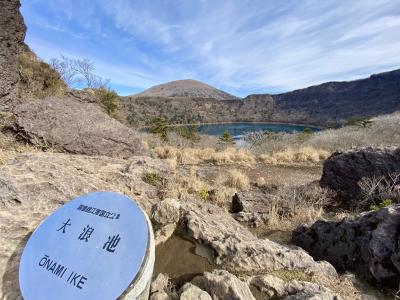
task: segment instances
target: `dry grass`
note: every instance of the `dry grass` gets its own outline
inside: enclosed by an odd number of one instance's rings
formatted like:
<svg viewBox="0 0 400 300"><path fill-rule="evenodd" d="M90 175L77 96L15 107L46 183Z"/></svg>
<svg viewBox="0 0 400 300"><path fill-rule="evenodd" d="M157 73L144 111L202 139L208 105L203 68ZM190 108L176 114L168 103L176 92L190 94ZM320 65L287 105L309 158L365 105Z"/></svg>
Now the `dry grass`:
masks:
<svg viewBox="0 0 400 300"><path fill-rule="evenodd" d="M300 281L315 283L328 288L335 293L339 295L345 300L359 300L363 299L358 291L353 284L351 279L347 276L332 277L326 276L320 276L320 275L301 270L293 270L282 269L271 272L271 275L275 276L285 281L285 282Z"/></svg>
<svg viewBox="0 0 400 300"><path fill-rule="evenodd" d="M292 230L302 224L310 224L321 218L324 214L324 207L332 200L332 192L326 189L321 188L316 185L309 185L295 188L291 187L279 188L274 192L269 195L268 221L267 226L269 230Z"/></svg>
<svg viewBox="0 0 400 300"><path fill-rule="evenodd" d="M244 165L252 165L256 162L256 158L249 150L243 149L236 149L231 147L221 151L218 151L212 148L206 148L202 149L196 148L189 148L179 149L175 147L169 146L159 146L154 149L154 153L157 158L166 159L172 159L176 160L178 164L189 165L195 165L207 163L211 163L217 165L231 164Z"/></svg>
<svg viewBox="0 0 400 300"><path fill-rule="evenodd" d="M283 164L281 165L286 165L308 163L318 163L324 160L329 157L329 152L321 149L317 149L310 147L303 147L296 149L288 148L282 151L271 153L273 154L266 154L260 155L261 161L266 164L278 165Z"/></svg>
<svg viewBox="0 0 400 300"><path fill-rule="evenodd" d="M313 134L310 138L307 144L314 147L320 147L329 151L334 151L338 149L343 149L356 146L359 147L370 146L374 147L389 146L398 146L400 143L400 111L389 115L385 115L373 118L371 126L367 128L362 128L355 126L348 126L338 129L332 129L326 130Z"/></svg>
<svg viewBox="0 0 400 300"><path fill-rule="evenodd" d="M41 150L38 148L29 144L16 141L14 138L3 135L0 131L0 165L4 164L8 161L14 158L20 153L31 152L37 152Z"/></svg>
<svg viewBox="0 0 400 300"><path fill-rule="evenodd" d="M248 176L242 171L236 169L232 169L225 172L223 172L217 175L216 181L217 185L221 186L221 185L225 186L239 190L245 190L249 188L250 186L250 181Z"/></svg>
<svg viewBox="0 0 400 300"><path fill-rule="evenodd" d="M389 203L400 203L400 173L393 173L386 176L374 177L371 178L367 177L361 179L358 183L359 187L360 187L363 200L358 204L358 208L363 208L367 207L372 204L378 206L385 201Z"/></svg>
<svg viewBox="0 0 400 300"><path fill-rule="evenodd" d="M214 189L212 194L210 195L209 200L216 203L220 205L229 206L230 202L231 202L232 198L237 191L235 188L223 186L219 186Z"/></svg>
<svg viewBox="0 0 400 300"><path fill-rule="evenodd" d="M370 146L374 147L393 146L398 146L400 143L400 112L396 112L388 115L384 115L371 119L372 123L368 128L362 128L358 126L347 126L337 129L327 129L310 134L298 133L283 133L253 134L249 135L249 147L253 153L260 154L270 154L284 151L289 148L298 149L305 147L311 147L315 149L321 149L332 153L333 152L340 149L345 149L353 147L361 147Z"/></svg>

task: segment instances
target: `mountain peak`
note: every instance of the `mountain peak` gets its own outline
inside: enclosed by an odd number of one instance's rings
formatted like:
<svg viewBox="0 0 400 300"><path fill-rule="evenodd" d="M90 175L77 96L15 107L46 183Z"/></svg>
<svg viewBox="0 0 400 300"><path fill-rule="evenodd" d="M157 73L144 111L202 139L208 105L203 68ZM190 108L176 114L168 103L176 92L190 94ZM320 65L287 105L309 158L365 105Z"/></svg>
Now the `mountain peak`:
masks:
<svg viewBox="0 0 400 300"><path fill-rule="evenodd" d="M220 100L226 100L235 99L239 98L202 82L196 80L190 79L186 79L182 80L177 80L154 86L142 92L133 96L156 97L176 97L199 98L210 98Z"/></svg>

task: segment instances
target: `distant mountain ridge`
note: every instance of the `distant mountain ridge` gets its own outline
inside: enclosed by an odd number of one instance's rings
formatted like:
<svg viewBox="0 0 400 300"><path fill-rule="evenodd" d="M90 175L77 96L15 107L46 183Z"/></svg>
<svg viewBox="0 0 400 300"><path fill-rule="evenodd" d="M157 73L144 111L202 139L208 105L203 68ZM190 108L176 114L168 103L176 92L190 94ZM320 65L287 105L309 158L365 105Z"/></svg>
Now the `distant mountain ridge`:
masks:
<svg viewBox="0 0 400 300"><path fill-rule="evenodd" d="M304 121L315 121L322 124L327 123L341 123L346 119L353 117L360 117L373 116L390 113L400 110L400 69L381 73L372 75L367 78L351 81L329 82L290 92L274 95L251 95L245 98L246 100L256 97L260 100L261 97L268 101L270 96L275 100L275 109L291 114L296 112L308 115Z"/></svg>
<svg viewBox="0 0 400 300"><path fill-rule="evenodd" d="M176 97L199 98L207 98L219 100L224 100L237 99L239 98L228 93L196 80L188 79L184 80L178 80L154 86L140 93L132 95L138 97Z"/></svg>
<svg viewBox="0 0 400 300"><path fill-rule="evenodd" d="M368 117L391 113L400 110L400 69L373 75L367 78L352 81L330 82L276 95L264 94L256 94L240 99L202 83L190 80L172 82L154 87L136 95L122 98L123 106L129 121L133 126L147 125L156 116L163 116L170 124L183 123L253 122L270 122L297 123L324 126L334 126L342 124L349 118ZM183 83L184 88L180 89Z"/></svg>

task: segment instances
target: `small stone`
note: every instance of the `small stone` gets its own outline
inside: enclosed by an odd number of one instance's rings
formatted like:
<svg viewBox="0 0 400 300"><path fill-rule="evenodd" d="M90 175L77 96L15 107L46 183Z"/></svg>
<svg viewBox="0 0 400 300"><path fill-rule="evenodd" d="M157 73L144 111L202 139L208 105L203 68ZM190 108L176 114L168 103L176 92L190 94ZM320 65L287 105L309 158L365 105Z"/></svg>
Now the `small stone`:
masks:
<svg viewBox="0 0 400 300"><path fill-rule="evenodd" d="M192 283L196 285L202 289L208 292L214 299L227 300L235 299L240 300L255 300L247 284L239 279L234 275L224 270L215 270L211 273L205 272L203 276L198 276L193 279Z"/></svg>
<svg viewBox="0 0 400 300"><path fill-rule="evenodd" d="M202 290L198 287L190 283L187 283L181 288L180 293L180 300L212 300L211 296L206 292Z"/></svg>
<svg viewBox="0 0 400 300"><path fill-rule="evenodd" d="M168 224L173 224L179 222L180 214L180 204L177 200L173 199L166 199L162 201L153 206L151 217L152 222L157 226L164 226Z"/></svg>
<svg viewBox="0 0 400 300"><path fill-rule="evenodd" d="M159 292L155 292L155 293L150 295L149 300L172 300L172 298L164 291L157 291Z"/></svg>
<svg viewBox="0 0 400 300"><path fill-rule="evenodd" d="M167 275L160 273L159 273L156 278L152 281L150 289L150 293L152 294L156 292L163 291L168 285L169 278Z"/></svg>

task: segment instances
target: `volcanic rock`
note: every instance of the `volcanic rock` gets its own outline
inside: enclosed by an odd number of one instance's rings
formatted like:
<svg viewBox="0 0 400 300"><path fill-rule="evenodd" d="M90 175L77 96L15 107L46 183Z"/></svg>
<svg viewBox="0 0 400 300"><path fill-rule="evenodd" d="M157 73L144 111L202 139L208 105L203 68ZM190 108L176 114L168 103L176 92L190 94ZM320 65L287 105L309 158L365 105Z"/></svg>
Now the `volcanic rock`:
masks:
<svg viewBox="0 0 400 300"><path fill-rule="evenodd" d="M374 178L387 177L391 174L396 173L400 173L400 148L369 148L353 149L346 151L338 151L333 154L324 162L323 169L323 173L320 182L321 187L326 187L335 191L344 205L350 207L355 206L359 203L356 200L362 196L359 183L362 178Z"/></svg>
<svg viewBox="0 0 400 300"><path fill-rule="evenodd" d="M16 0L6 0L1 2L0 19L0 100L0 111L7 108L9 101L16 97L17 89L17 84L19 80L17 61L18 56L23 48L26 28L21 14L19 10L20 6L20 1Z"/></svg>
<svg viewBox="0 0 400 300"><path fill-rule="evenodd" d="M42 147L50 147L59 150L75 154L98 155L103 155L112 157L125 158L143 153L144 151L141 142L136 136L134 131L110 117L100 109L97 105L76 100L75 98L61 97L51 97L43 100L33 100L19 105L15 110L16 125L18 132L26 138L29 142Z"/></svg>
<svg viewBox="0 0 400 300"><path fill-rule="evenodd" d="M364 213L357 217L344 219L339 222L316 221L311 227L301 226L294 231L293 236L294 242L310 253L317 260L322 259L327 260L334 265L339 272L349 271L353 271L367 279L377 282L384 286L392 287L396 288L400 280L400 247L399 243L400 227L400 205L394 205L380 210Z"/></svg>

